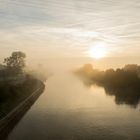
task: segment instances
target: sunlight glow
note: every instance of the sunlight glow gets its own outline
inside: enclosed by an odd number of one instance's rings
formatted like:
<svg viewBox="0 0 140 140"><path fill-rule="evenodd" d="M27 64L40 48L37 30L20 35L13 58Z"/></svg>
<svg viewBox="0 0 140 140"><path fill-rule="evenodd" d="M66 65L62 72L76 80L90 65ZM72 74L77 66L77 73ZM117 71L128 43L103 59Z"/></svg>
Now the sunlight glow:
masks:
<svg viewBox="0 0 140 140"><path fill-rule="evenodd" d="M106 44L104 43L99 43L97 44L96 44L90 47L89 53L90 57L97 59L99 59L105 57L107 54Z"/></svg>

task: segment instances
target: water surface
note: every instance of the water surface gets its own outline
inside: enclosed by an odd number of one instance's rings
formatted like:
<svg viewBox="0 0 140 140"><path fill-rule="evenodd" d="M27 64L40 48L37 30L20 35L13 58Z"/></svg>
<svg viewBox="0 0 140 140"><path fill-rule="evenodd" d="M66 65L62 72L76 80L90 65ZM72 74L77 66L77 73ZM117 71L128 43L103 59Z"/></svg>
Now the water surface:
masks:
<svg viewBox="0 0 140 140"><path fill-rule="evenodd" d="M139 131L140 127L140 116L139 106L134 109L133 107L126 105L117 105L114 101L114 97L106 95L104 89L100 87L94 86L88 88L78 79L72 75L62 72L58 72L47 81L46 85L46 89L37 101L10 134L8 140L61 140L91 140L95 139L100 140L125 140L123 139L132 140L139 140L140 135Z"/></svg>

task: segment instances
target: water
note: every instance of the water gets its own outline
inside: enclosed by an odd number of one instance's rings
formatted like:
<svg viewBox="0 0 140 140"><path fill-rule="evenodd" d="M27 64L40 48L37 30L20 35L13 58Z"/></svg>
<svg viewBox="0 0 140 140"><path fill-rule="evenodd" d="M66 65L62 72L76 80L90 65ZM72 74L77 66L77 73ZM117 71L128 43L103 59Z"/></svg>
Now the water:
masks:
<svg viewBox="0 0 140 140"><path fill-rule="evenodd" d="M104 89L100 87L94 86L89 88L84 85L78 78L73 75L62 72L58 72L47 81L46 85L46 89L44 92L32 107L14 129L10 135L9 134L8 140L94 140L125 140L123 139L132 140L139 140L140 136L139 130L140 128L140 115L139 106L135 109L127 105L117 105L114 101L114 97L112 96L106 95Z"/></svg>

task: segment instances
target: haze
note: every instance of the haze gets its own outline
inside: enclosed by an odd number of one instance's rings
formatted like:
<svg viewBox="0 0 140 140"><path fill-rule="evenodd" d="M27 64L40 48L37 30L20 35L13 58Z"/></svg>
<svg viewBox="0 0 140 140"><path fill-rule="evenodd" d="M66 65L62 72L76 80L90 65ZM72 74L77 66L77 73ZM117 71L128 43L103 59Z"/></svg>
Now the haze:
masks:
<svg viewBox="0 0 140 140"><path fill-rule="evenodd" d="M138 64L129 66L140 66L140 0L0 0L0 62L2 63L4 58L10 57L12 52L19 51L24 52L27 57L26 62L27 66L33 73L36 68L40 72L51 75L45 83L45 90L35 103L29 110L8 136L8 140L50 140L89 140L93 139L102 140L123 140L125 139L130 140L134 139L139 140L140 136L139 130L140 126L140 101L139 86L140 82L138 74L134 73L135 77L131 79L132 74L128 75L123 71L123 67L127 64ZM91 77L86 76L87 83L72 73L73 71L83 67L85 63L92 68L88 71L93 74ZM103 84L99 86L92 81L96 77L97 73L94 74L99 68L99 74L103 73L104 77L101 77L105 83L106 69L111 69L111 74L107 78L109 85L111 82L111 88ZM130 94L129 89L133 90L136 86L134 97ZM129 87L123 92L124 87ZM117 78L119 81L116 85Z"/></svg>
<svg viewBox="0 0 140 140"><path fill-rule="evenodd" d="M138 58L140 54L140 13L140 4L138 0L122 0L107 0L103 1L99 0L92 0L84 1L78 0L74 1L64 0L59 1L55 0L29 0L31 1L23 0L1 0L0 3L0 33L1 37L0 40L1 58L5 57L15 50L20 50L26 52L29 60L44 60L52 58L58 59L63 58L78 58L87 61L95 59L101 56L105 60L104 58L111 57L110 61L117 61L116 57L117 58L123 59L124 63L139 63ZM100 54L96 57L92 51L92 50L96 50L94 48L100 48L96 54ZM102 48L98 44L106 44ZM110 62L104 62L110 65ZM119 59L118 63L121 61Z"/></svg>

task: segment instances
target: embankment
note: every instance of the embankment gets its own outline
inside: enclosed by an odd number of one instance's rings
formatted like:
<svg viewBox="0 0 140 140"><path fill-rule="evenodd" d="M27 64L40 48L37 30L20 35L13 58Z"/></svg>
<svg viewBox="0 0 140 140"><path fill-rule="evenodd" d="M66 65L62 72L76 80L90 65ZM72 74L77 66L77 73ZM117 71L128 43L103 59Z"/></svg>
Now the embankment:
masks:
<svg viewBox="0 0 140 140"><path fill-rule="evenodd" d="M44 83L41 82L41 81L37 81L40 83L38 85L30 95L21 102L4 117L0 120L0 140L2 140L6 139L7 136L13 128L24 115L30 108L38 98L41 94L43 91L45 87Z"/></svg>

